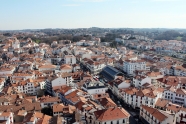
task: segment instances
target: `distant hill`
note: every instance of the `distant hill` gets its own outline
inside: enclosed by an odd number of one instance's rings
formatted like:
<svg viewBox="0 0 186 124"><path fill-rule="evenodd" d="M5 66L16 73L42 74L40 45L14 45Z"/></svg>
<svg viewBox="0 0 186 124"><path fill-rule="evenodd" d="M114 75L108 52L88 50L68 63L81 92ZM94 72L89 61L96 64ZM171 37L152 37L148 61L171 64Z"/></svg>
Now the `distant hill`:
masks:
<svg viewBox="0 0 186 124"><path fill-rule="evenodd" d="M181 32L183 33L181 33L177 31L173 30L171 30L163 32L156 36L155 37L154 39L157 40L175 40L186 41L186 33Z"/></svg>

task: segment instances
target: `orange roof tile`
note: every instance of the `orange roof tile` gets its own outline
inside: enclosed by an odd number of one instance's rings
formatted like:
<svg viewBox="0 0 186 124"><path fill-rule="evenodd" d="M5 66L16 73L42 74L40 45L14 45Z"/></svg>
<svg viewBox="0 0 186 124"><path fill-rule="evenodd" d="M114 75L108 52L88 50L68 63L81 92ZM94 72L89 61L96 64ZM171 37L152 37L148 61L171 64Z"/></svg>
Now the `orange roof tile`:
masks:
<svg viewBox="0 0 186 124"><path fill-rule="evenodd" d="M115 120L127 118L131 117L130 116L130 114L126 112L123 108L119 107L115 108L117 107L113 108L111 108L100 110L94 112L96 119L97 120L101 121L102 122L104 121Z"/></svg>

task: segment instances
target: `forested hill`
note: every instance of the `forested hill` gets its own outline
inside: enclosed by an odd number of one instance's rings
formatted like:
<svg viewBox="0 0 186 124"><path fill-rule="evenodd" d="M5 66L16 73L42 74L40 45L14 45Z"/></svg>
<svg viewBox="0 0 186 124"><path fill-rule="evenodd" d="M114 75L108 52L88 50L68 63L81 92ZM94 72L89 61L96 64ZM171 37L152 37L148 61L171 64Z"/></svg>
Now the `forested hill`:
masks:
<svg viewBox="0 0 186 124"><path fill-rule="evenodd" d="M170 31L166 31L159 34L154 37L155 40L176 40L185 41L186 43L186 33L184 33L172 30L168 30Z"/></svg>

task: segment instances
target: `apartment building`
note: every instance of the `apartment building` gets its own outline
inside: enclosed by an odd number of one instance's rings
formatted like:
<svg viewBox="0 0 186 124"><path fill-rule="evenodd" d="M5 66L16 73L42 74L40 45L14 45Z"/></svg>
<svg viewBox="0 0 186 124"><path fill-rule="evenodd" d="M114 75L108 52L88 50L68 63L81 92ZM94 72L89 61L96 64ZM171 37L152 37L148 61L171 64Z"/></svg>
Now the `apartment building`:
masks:
<svg viewBox="0 0 186 124"><path fill-rule="evenodd" d="M125 60L123 66L123 71L125 72L129 75L133 75L134 73L134 71L139 70L149 70L151 69L146 67L146 62L143 60L134 60L136 61L132 60Z"/></svg>
<svg viewBox="0 0 186 124"><path fill-rule="evenodd" d="M53 113L54 116L72 116L74 113L76 109L75 106L67 105L66 107L64 104L60 103L61 104L54 104L52 105Z"/></svg>
<svg viewBox="0 0 186 124"><path fill-rule="evenodd" d="M17 67L10 65L7 64L0 66L0 75L2 75L13 74L16 68Z"/></svg>
<svg viewBox="0 0 186 124"><path fill-rule="evenodd" d="M86 62L86 65L88 69L89 69L91 73L96 74L100 72L106 65L105 66L105 62L100 62L102 61L99 62L91 60L90 60Z"/></svg>
<svg viewBox="0 0 186 124"><path fill-rule="evenodd" d="M158 110L154 108L143 105L140 107L140 117L144 119L151 124L176 124L176 122L175 115L169 112Z"/></svg>
<svg viewBox="0 0 186 124"><path fill-rule="evenodd" d="M12 84L14 88L15 88L18 93L23 93L33 95L37 95L38 93L38 91L45 89L45 87L46 83L44 79L26 79L28 80L23 80L23 81Z"/></svg>
<svg viewBox="0 0 186 124"><path fill-rule="evenodd" d="M40 101L41 108L49 107L50 106L51 107L55 104L57 104L61 102L61 101L58 97L44 96L39 98L38 99L39 103Z"/></svg>
<svg viewBox="0 0 186 124"><path fill-rule="evenodd" d="M70 86L71 83L72 85L72 76L69 74L65 74L67 75L63 74L61 78L61 76L55 78L51 81L52 87L58 86L62 86L65 85Z"/></svg>
<svg viewBox="0 0 186 124"><path fill-rule="evenodd" d="M54 71L56 68L56 66L51 64L44 64L46 65L42 65L38 67L39 69L39 71Z"/></svg>
<svg viewBox="0 0 186 124"><path fill-rule="evenodd" d="M0 112L0 122L3 124L3 123L6 124L13 124L14 122L13 117L13 113L11 112Z"/></svg>
<svg viewBox="0 0 186 124"><path fill-rule="evenodd" d="M60 66L60 71L58 72L65 73L65 72L68 73L72 72L72 66L69 64L64 64ZM57 73L57 70L56 71Z"/></svg>
<svg viewBox="0 0 186 124"><path fill-rule="evenodd" d="M95 94L102 94L106 92L107 88L104 84L99 81L88 81L84 83L82 87L82 89L90 94L90 95Z"/></svg>
<svg viewBox="0 0 186 124"><path fill-rule="evenodd" d="M69 65L76 64L76 57L73 55L66 55L65 54L64 59L65 64L71 64Z"/></svg>
<svg viewBox="0 0 186 124"><path fill-rule="evenodd" d="M113 84L113 93L115 93L118 97L119 95L120 88L121 89L129 88L131 85L131 80L119 79L120 78L116 79L113 81L112 80Z"/></svg>
<svg viewBox="0 0 186 124"><path fill-rule="evenodd" d="M186 106L186 99L185 101L186 94L186 90L184 89L176 88L172 86L173 87L167 88L168 89L163 92L163 98L171 101L174 103L178 104L179 105Z"/></svg>
<svg viewBox="0 0 186 124"><path fill-rule="evenodd" d="M89 124L92 124L96 123L101 124L128 124L129 122L129 120L130 114L122 108L120 107L113 107L115 108L110 108L106 109L98 110L93 113L92 121L93 122Z"/></svg>
<svg viewBox="0 0 186 124"><path fill-rule="evenodd" d="M133 78L132 84L136 87L141 87L146 84L149 84L150 86L151 82L151 78L150 77L140 76L142 75L138 75L134 77Z"/></svg>
<svg viewBox="0 0 186 124"><path fill-rule="evenodd" d="M148 89L148 87L143 89L139 89L131 87L128 88L124 89L121 89L120 91L120 95L124 102L134 108L140 108L141 105L146 105L151 107L155 107L155 104L158 99L158 98L162 98L163 91L164 90L159 88L155 89L150 87Z"/></svg>

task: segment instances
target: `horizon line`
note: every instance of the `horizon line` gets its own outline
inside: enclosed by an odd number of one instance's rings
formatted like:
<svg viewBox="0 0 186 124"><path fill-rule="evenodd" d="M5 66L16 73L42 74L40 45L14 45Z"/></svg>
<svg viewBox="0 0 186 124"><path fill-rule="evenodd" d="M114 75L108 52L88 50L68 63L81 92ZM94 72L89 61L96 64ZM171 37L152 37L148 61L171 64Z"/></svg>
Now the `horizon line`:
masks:
<svg viewBox="0 0 186 124"><path fill-rule="evenodd" d="M82 27L78 28L32 28L34 29L30 28L26 29L27 28L23 29L9 29L1 30L0 28L0 31L16 31L31 30L38 30L53 29L65 29L69 30L78 29L85 29L94 28L109 29L181 29L186 30L186 28L168 28L164 27L160 28L161 27L157 27L149 28L151 27L147 28L143 28L139 27L141 28L137 27L136 28L132 27L134 28L128 27L109 27L107 28L103 27L105 28L101 27L87 27L89 28L84 27L80 28Z"/></svg>

